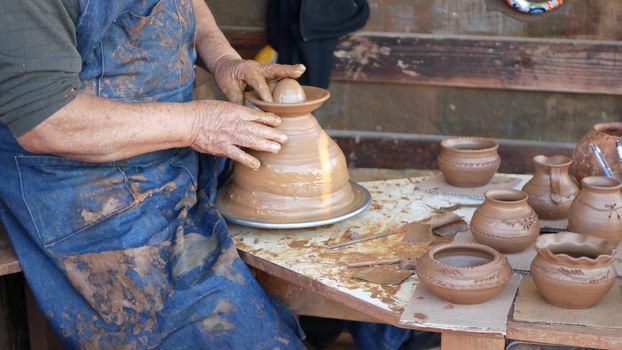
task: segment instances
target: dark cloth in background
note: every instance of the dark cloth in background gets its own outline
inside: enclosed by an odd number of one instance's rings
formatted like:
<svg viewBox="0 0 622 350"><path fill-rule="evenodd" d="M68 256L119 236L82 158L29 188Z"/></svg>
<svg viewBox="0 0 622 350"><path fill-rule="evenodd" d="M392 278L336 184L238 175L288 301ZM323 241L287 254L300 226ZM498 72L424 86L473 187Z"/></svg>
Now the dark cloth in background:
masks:
<svg viewBox="0 0 622 350"><path fill-rule="evenodd" d="M285 64L304 64L307 68L306 73L298 80L301 84L325 88L329 85L330 75L333 64L333 52L336 46L338 38L361 28L366 24L369 16L369 6L366 0L270 0L268 8L267 24L268 38L271 45L278 53L278 63Z"/></svg>

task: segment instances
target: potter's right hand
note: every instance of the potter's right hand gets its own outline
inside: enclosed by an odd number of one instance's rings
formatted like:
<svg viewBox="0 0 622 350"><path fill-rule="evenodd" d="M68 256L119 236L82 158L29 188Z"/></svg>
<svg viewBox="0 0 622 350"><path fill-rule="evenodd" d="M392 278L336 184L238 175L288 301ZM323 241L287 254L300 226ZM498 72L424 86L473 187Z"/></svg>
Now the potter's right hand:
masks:
<svg viewBox="0 0 622 350"><path fill-rule="evenodd" d="M273 127L279 126L282 120L278 116L231 103L220 101L206 100L191 102L199 105L199 112L195 118L190 145L193 149L199 152L228 157L253 169L257 169L261 166L259 160L243 151L240 147L248 148L259 151L278 153L282 146L287 140L287 135Z"/></svg>

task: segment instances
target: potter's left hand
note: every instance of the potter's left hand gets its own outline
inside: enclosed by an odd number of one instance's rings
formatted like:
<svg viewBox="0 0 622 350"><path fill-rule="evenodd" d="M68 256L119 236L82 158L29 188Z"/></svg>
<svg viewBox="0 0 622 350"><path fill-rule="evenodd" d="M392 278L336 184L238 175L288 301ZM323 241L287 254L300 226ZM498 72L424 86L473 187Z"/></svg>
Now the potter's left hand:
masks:
<svg viewBox="0 0 622 350"><path fill-rule="evenodd" d="M302 64L294 65L268 64L261 64L254 61L228 57L224 56L215 63L214 76L218 86L232 103L242 104L243 98L243 93L247 85L256 90L264 101L271 102L273 101L268 82L284 78L291 78L295 79L301 76L304 72L306 68Z"/></svg>

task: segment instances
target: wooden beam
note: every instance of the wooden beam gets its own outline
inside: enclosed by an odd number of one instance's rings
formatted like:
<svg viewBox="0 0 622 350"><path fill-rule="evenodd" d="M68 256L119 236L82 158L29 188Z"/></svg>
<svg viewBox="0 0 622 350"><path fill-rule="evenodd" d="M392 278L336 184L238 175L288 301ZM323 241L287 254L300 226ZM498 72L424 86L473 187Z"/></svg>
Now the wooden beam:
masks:
<svg viewBox="0 0 622 350"><path fill-rule="evenodd" d="M456 349L467 350L501 350L505 349L505 338L490 337L474 334L443 332L441 336L441 350L452 350Z"/></svg>
<svg viewBox="0 0 622 350"><path fill-rule="evenodd" d="M348 161L348 167L371 168L404 169L410 168L421 169L437 169L436 160L440 150L440 141L448 136L405 134L374 132L367 132L328 130L326 131L334 138L343 151ZM496 141L500 144L499 153L502 160L499 172L508 173L532 173L534 169L532 158L536 155L541 154L550 155L559 154L571 156L574 145L565 143L553 143L502 139Z"/></svg>
<svg viewBox="0 0 622 350"><path fill-rule="evenodd" d="M611 94L622 95L622 43L614 41L563 40L557 39L525 39L505 37L449 36L440 35L387 33L382 35L373 33L359 33L341 39L335 52L335 63L331 79L341 81L375 82L437 85L445 86L563 92ZM241 51L244 57L252 58L257 51L267 43L265 31L226 30L225 34L235 48Z"/></svg>
<svg viewBox="0 0 622 350"><path fill-rule="evenodd" d="M622 43L572 40L525 39L459 36L413 35L380 35L363 33L344 38L335 52L336 59L333 77L336 80L425 84L450 86L567 92L622 94Z"/></svg>
<svg viewBox="0 0 622 350"><path fill-rule="evenodd" d="M343 304L338 303L312 291L293 284L282 279L257 269L252 269L256 279L267 292L276 297L291 310L294 314L299 315L322 317L367 322L381 322L381 321L366 314L362 313Z"/></svg>
<svg viewBox="0 0 622 350"><path fill-rule="evenodd" d="M510 339L547 344L564 345L576 347L596 348L601 349L622 349L622 332L618 329L607 329L581 326L559 325L541 324L520 322L509 320L507 324L507 338Z"/></svg>

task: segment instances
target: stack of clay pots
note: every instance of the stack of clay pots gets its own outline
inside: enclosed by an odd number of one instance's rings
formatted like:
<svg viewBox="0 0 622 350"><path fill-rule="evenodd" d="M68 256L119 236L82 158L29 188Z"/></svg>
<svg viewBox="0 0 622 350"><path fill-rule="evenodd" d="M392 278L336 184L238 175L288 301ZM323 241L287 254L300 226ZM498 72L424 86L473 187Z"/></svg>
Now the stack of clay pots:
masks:
<svg viewBox="0 0 622 350"><path fill-rule="evenodd" d="M350 212L361 202L361 193L351 186L345 156L339 147L320 126L311 113L322 105L331 96L327 90L315 87L301 86L293 79L284 79L277 84L273 91L274 102L263 101L255 90L246 94L247 99L260 109L277 114L281 117L283 123L277 128L287 134L288 141L277 155L266 152L249 151L250 154L259 159L262 165L257 171L243 166L236 166L232 181L220 190L216 202L222 213L228 217L242 218L248 221L275 223L297 223L323 219Z"/></svg>

